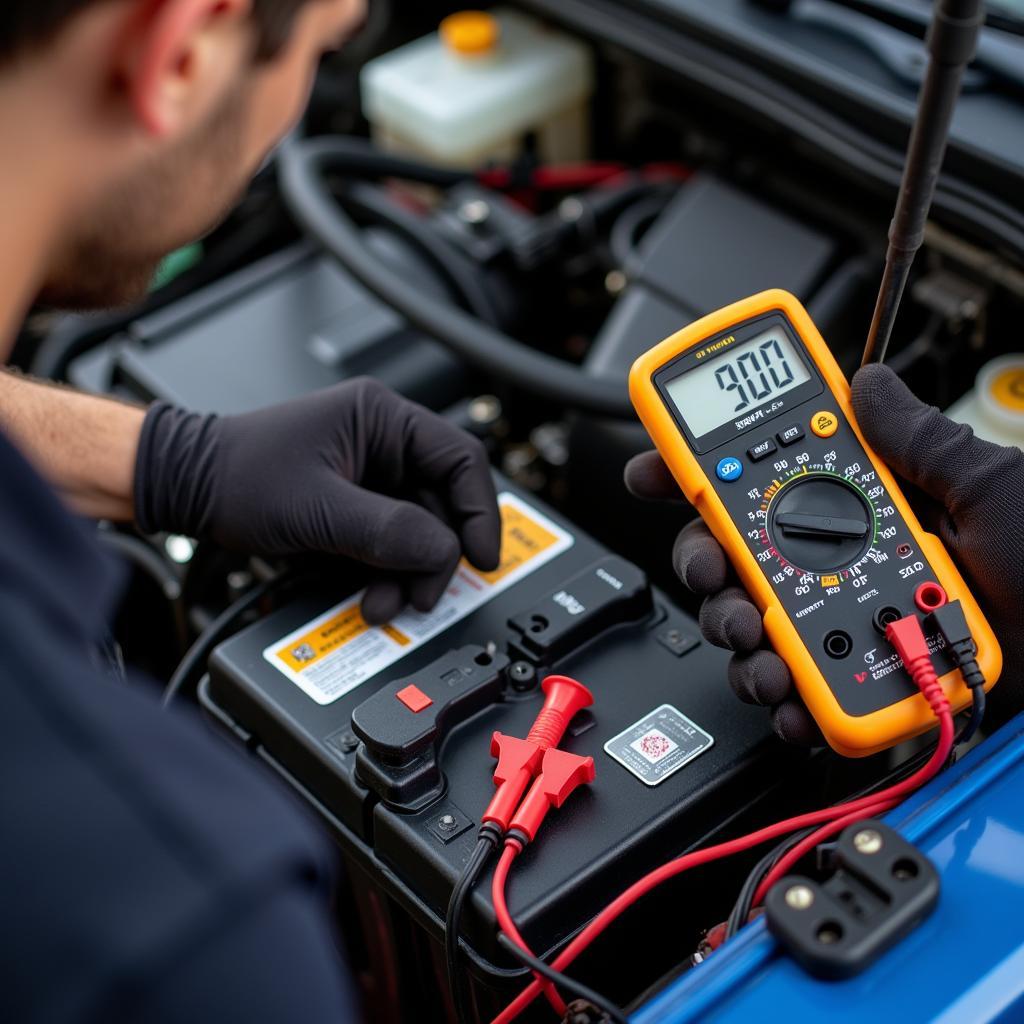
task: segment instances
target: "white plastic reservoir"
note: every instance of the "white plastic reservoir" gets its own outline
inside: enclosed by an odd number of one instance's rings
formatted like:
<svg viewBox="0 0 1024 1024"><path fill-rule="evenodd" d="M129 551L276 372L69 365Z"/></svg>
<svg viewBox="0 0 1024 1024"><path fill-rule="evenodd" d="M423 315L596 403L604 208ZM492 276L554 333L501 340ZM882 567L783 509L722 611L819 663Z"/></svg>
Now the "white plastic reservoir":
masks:
<svg viewBox="0 0 1024 1024"><path fill-rule="evenodd" d="M958 422L970 424L979 437L1004 445L1024 447L1024 353L1001 356L985 364L978 373L974 389L945 411L947 415Z"/></svg>
<svg viewBox="0 0 1024 1024"><path fill-rule="evenodd" d="M382 148L450 166L478 167L490 161L508 162L520 154L528 137L532 137L538 157L545 163L573 162L587 157L589 136L589 102L594 78L592 54L584 44L529 17L503 8L490 12L468 11L446 18L439 31L370 62L361 73L362 102L375 139Z"/></svg>

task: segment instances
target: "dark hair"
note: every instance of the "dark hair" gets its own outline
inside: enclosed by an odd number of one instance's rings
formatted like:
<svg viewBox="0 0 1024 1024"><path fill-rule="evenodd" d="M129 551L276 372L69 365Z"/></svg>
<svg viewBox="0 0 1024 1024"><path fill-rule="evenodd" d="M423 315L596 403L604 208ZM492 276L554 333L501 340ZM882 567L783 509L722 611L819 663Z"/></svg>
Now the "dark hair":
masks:
<svg viewBox="0 0 1024 1024"><path fill-rule="evenodd" d="M65 23L88 8L108 0L0 0L0 63L25 50L44 43L61 29ZM253 0L252 18L256 32L256 58L262 60L269 59L276 55L288 40L297 12L311 0Z"/></svg>

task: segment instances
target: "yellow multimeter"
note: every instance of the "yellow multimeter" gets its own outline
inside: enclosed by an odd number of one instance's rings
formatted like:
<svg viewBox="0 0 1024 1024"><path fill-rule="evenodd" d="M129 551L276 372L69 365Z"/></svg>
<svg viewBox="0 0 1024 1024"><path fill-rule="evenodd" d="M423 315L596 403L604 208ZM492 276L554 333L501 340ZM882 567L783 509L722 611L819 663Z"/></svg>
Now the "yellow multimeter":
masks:
<svg viewBox="0 0 1024 1024"><path fill-rule="evenodd" d="M630 394L637 413L679 485L723 547L763 616L766 635L789 667L801 695L833 749L850 757L872 754L935 726L935 717L884 637L885 624L902 616L930 611L947 597L961 602L978 649L977 660L989 687L997 680L1003 659L996 638L939 539L924 531L885 465L869 450L854 420L848 383L806 311L790 293L771 289L703 317L637 359L630 372ZM954 712L972 700L952 658L935 638L934 660Z"/></svg>

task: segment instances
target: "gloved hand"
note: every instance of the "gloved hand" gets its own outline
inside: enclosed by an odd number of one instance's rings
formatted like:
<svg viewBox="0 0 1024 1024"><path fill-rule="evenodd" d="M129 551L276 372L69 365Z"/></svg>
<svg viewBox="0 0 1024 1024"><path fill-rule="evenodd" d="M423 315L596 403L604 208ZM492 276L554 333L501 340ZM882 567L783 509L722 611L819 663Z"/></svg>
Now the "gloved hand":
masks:
<svg viewBox="0 0 1024 1024"><path fill-rule="evenodd" d="M381 623L393 617L407 602L423 612L432 608L445 590L462 553L481 570L495 569L500 556L500 519L486 452L479 441L421 406L405 400L374 380L357 379L273 407L237 416L201 415L157 402L144 420L135 470L134 499L137 525L145 532L169 531L212 540L230 549L273 556L313 552L343 555L384 571L364 597L363 613L368 622Z"/></svg>
<svg viewBox="0 0 1024 1024"><path fill-rule="evenodd" d="M969 427L957 424L919 401L888 367L873 364L858 371L852 382L852 407L867 442L896 475L910 484L905 490L925 528L941 537L985 613L1001 645L1005 662L999 684L989 696L987 721L999 721L1024 708L1024 461L1024 452L977 439ZM786 665L773 651L765 649L760 613L737 583L724 552L700 520L688 524L679 534L673 550L673 565L682 582L696 595L705 598L700 615L701 630L709 642L734 652L728 671L730 683L741 700L771 707L775 730L782 739L805 746L824 743L818 727L799 698ZM636 456L626 467L626 485L634 495L648 499L680 499L680 491L656 451Z"/></svg>

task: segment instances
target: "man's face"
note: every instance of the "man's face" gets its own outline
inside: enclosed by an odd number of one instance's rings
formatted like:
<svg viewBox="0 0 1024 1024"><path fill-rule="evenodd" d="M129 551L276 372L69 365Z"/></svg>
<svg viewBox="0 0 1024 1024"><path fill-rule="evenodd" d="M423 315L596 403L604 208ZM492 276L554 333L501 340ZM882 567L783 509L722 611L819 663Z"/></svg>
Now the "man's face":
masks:
<svg viewBox="0 0 1024 1024"><path fill-rule="evenodd" d="M289 42L271 61L246 64L210 117L132 165L119 180L111 181L74 226L57 256L39 297L42 303L64 308L83 309L110 307L136 301L144 295L160 262L170 252L210 231L231 210L271 150L303 114L320 58L362 21L364 0L314 0L299 10Z"/></svg>

